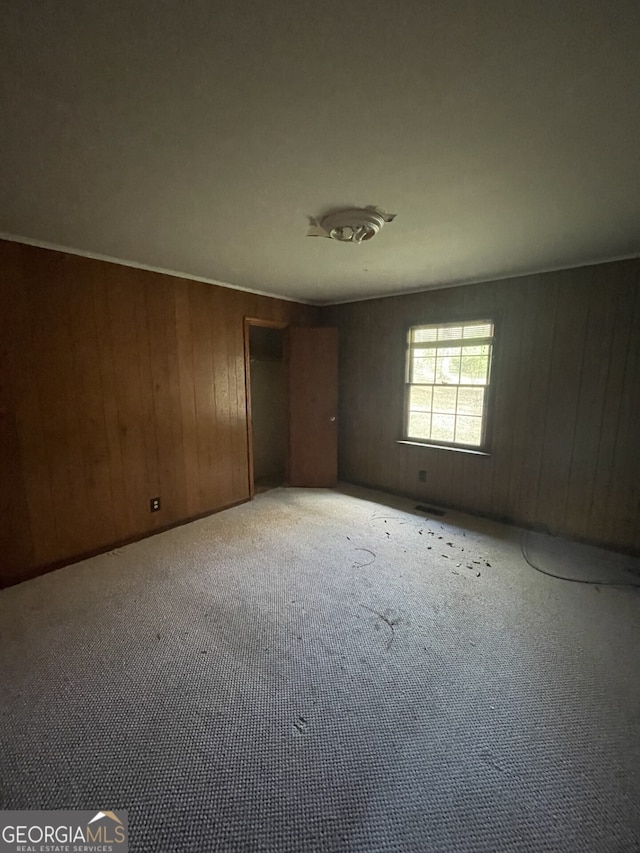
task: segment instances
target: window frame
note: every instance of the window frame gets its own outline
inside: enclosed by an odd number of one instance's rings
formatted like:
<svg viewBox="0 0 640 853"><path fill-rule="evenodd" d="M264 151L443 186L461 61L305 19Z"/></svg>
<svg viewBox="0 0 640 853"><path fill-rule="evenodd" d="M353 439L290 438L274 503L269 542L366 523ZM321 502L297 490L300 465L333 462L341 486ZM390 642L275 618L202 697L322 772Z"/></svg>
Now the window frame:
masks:
<svg viewBox="0 0 640 853"><path fill-rule="evenodd" d="M413 322L405 327L405 345L403 351L403 394L400 444L404 444L485 456L490 455L493 428L493 401L495 390L495 368L498 339L497 331L498 319L493 313L476 312L459 316L448 314L442 319L431 318L423 322ZM485 389L482 423L482 439L480 445L471 445L457 442L411 437L408 430L410 388L421 383L410 383L411 371L410 355L412 350L411 335L414 330L429 327L441 327L462 325L471 324L475 325L492 324L493 331L487 381L487 385L477 386Z"/></svg>

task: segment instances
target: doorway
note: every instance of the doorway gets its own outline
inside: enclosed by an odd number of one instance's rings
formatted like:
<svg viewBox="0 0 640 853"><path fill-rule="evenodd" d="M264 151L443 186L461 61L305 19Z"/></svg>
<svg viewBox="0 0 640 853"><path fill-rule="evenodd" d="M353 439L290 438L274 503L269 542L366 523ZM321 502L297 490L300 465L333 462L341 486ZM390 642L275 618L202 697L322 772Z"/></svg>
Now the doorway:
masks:
<svg viewBox="0 0 640 853"><path fill-rule="evenodd" d="M287 397L287 377L285 365L285 326L267 321L246 318L245 323L245 341L247 370L248 428L249 456L249 483L251 495L280 486L285 482L288 452Z"/></svg>

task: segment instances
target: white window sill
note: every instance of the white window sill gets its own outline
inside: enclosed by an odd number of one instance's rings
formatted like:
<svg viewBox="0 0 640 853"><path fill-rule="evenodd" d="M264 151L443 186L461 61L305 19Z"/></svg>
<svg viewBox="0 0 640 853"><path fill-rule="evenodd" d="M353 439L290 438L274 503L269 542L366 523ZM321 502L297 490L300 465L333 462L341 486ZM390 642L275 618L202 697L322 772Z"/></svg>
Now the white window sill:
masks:
<svg viewBox="0 0 640 853"><path fill-rule="evenodd" d="M470 448L436 444L409 440L398 440L396 443L403 445L434 449L451 451L485 457L492 456L489 452Z"/></svg>

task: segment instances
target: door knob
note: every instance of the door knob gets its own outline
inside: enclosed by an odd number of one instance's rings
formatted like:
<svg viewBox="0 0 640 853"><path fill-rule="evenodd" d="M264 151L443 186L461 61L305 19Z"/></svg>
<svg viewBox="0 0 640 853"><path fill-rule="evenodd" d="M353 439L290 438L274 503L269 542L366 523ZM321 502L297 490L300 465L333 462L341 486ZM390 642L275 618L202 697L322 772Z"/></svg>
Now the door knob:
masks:
<svg viewBox="0 0 640 853"><path fill-rule="evenodd" d="M331 416L330 418L330 422L335 422L336 418L335 416Z"/></svg>

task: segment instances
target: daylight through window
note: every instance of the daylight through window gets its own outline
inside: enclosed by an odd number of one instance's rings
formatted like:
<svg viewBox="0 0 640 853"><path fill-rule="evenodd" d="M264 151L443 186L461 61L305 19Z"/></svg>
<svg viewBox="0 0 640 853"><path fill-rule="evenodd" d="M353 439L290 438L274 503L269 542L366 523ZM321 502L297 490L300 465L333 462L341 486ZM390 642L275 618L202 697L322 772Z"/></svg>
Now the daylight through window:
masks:
<svg viewBox="0 0 640 853"><path fill-rule="evenodd" d="M486 430L487 396L490 378L494 328L493 323L485 319L467 322L413 327L409 332L405 408L405 439L428 443L477 448L484 446Z"/></svg>

